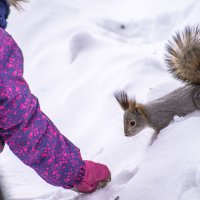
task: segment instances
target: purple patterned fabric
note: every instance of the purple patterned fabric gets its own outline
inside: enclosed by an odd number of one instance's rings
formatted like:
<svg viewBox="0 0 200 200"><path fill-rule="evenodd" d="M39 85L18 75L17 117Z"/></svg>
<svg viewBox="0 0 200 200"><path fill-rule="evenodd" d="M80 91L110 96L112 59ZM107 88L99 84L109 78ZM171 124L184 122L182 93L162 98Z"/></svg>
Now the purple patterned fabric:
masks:
<svg viewBox="0 0 200 200"><path fill-rule="evenodd" d="M50 120L40 109L39 103L36 97L32 95L26 82L23 77L23 56L21 51L11 36L4 30L0 28L0 138L8 145L15 155L19 157L24 163L32 168L47 182L53 185L67 188L71 188L81 182L85 174L85 162L82 160L79 149L75 146L66 138L62 135Z"/></svg>
<svg viewBox="0 0 200 200"><path fill-rule="evenodd" d="M4 29L7 27L7 19L9 15L10 11L10 8L8 0L0 0L0 27Z"/></svg>

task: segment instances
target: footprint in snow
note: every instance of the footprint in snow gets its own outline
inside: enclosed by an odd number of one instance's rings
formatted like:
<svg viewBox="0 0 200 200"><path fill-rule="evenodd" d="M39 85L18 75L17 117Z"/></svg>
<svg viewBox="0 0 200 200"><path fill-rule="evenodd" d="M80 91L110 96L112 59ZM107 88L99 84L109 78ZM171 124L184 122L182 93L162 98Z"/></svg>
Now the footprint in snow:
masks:
<svg viewBox="0 0 200 200"><path fill-rule="evenodd" d="M199 189L200 191L200 166L198 166L198 163L187 163L189 164L185 166L182 172L181 180L182 178L180 192L179 196L179 200L191 200L189 199L195 200L199 200L200 198Z"/></svg>
<svg viewBox="0 0 200 200"><path fill-rule="evenodd" d="M94 38L88 33L84 32L79 32L72 36L71 40L70 41L69 47L70 55L70 61L71 63L75 61L76 59L80 54L82 52L89 49L94 46L96 42Z"/></svg>
<svg viewBox="0 0 200 200"><path fill-rule="evenodd" d="M123 185L127 183L134 177L138 170L138 168L135 168L135 169L131 171L127 170L123 170L114 177L116 178L113 178L112 183L115 184L119 185Z"/></svg>
<svg viewBox="0 0 200 200"><path fill-rule="evenodd" d="M109 19L102 20L96 24L101 27L105 30L111 33L113 33L123 37L124 38L134 38L138 40L140 38L142 42L144 42L151 43L156 41L165 39L170 33L177 21L182 18L182 13L175 12L173 13L164 13L156 17L143 19L136 21L135 20L131 21L122 22Z"/></svg>

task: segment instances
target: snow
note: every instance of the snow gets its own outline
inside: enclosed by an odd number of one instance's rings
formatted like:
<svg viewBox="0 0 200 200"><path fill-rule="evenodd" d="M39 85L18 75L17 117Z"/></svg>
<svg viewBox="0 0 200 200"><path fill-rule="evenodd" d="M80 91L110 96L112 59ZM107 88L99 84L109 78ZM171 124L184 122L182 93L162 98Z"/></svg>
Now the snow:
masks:
<svg viewBox="0 0 200 200"><path fill-rule="evenodd" d="M89 195L78 194L70 190L55 187L46 183L31 169L26 166L14 156L7 146L0 156L0 168L7 200L114 200L117 196L121 200L200 200L200 141L199 130L200 126L199 119L200 115L198 111L182 118L175 117L174 121L167 127L161 131L157 139L153 144L149 145L153 132L150 128L133 137L126 138L123 133L123 112L113 96L115 91L123 89L138 101L144 103L168 93L183 84L177 81L168 73L163 59L165 43L177 29L181 29L188 24L192 25L199 23L199 14L200 2L196 0L191 1L181 0L168 1L160 0L149 1L145 0L84 0L58 0L54 1L44 0L36 0L23 4L24 11L20 12L13 9L10 16L8 30L18 43L24 53L25 61L25 77L33 93L39 98L42 109L52 120L56 124L60 131L81 149L83 158L104 163L110 167L112 174L112 181L107 187Z"/></svg>

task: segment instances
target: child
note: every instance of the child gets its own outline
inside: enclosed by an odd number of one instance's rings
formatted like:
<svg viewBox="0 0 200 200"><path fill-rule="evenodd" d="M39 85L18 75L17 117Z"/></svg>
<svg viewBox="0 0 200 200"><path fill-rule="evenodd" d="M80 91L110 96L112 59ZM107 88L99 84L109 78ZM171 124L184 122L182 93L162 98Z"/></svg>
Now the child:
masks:
<svg viewBox="0 0 200 200"><path fill-rule="evenodd" d="M37 99L30 91L28 86L23 77L23 56L21 51L11 36L4 30L7 24L6 20L9 14L9 7L12 5L16 7L20 0L0 0L0 83L0 144L1 150L3 150L4 142L8 145L15 155L27 165L34 169L45 181L53 185L65 188L72 188L79 192L86 193L90 193L101 187L106 185L110 180L111 175L109 169L104 165L92 162L93 161L83 161L81 157L79 149L60 133L59 131L51 121L40 109L39 103Z"/></svg>

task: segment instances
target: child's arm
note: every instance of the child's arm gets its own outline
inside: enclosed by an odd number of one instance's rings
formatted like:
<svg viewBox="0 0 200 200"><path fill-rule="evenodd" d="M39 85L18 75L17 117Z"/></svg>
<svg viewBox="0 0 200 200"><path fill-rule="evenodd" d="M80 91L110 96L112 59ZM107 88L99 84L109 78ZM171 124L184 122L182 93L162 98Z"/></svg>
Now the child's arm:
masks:
<svg viewBox="0 0 200 200"><path fill-rule="evenodd" d="M82 159L78 148L76 147L58 131L54 125L41 111L37 98L32 95L27 84L23 78L23 57L21 51L11 36L2 29L0 29L0 136L10 148L13 152L16 155L27 165L34 169L40 176L50 184L66 188L70 188L79 183L83 178L85 174L85 164Z"/></svg>

